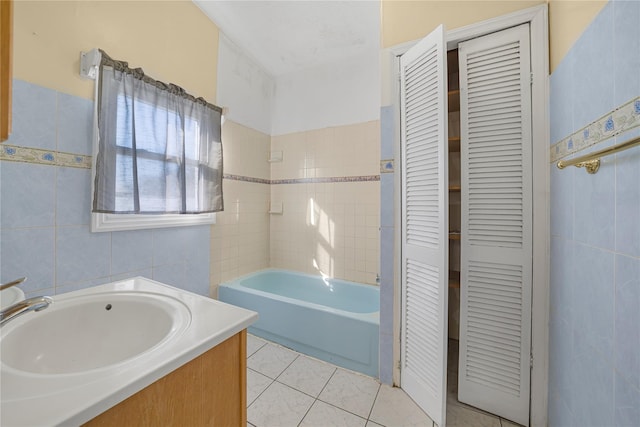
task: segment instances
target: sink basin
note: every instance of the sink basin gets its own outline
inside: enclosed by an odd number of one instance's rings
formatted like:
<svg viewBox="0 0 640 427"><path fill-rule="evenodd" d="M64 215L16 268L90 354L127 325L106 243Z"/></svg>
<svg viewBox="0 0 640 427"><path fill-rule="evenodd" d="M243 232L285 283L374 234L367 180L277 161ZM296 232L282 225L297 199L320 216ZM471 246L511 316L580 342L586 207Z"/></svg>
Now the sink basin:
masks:
<svg viewBox="0 0 640 427"><path fill-rule="evenodd" d="M1 291L0 292L0 310L10 306L17 302L25 299L24 292L20 289L14 286Z"/></svg>
<svg viewBox="0 0 640 427"><path fill-rule="evenodd" d="M0 358L3 364L16 370L39 374L70 374L90 371L119 364L146 353L180 335L190 325L191 313L183 303L169 296L144 292L111 292L68 298L54 298L54 303L46 310L26 314L6 324L3 328L0 349Z"/></svg>

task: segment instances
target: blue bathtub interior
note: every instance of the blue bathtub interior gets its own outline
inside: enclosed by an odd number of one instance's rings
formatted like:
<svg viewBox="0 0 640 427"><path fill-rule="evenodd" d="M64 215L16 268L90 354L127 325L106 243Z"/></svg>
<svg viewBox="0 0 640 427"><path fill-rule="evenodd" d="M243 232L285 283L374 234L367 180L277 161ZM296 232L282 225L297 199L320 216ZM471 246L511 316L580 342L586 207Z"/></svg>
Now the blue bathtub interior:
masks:
<svg viewBox="0 0 640 427"><path fill-rule="evenodd" d="M219 285L219 300L258 312L260 319L249 328L250 333L319 359L378 378L379 326L379 288L372 286L282 270L268 269Z"/></svg>

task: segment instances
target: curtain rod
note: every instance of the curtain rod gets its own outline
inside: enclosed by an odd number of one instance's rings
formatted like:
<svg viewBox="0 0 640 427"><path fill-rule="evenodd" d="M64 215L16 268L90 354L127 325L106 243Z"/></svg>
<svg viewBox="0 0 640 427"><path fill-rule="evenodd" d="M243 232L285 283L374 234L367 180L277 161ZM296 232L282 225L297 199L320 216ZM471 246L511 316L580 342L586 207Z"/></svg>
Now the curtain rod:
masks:
<svg viewBox="0 0 640 427"><path fill-rule="evenodd" d="M188 93L180 86L170 83L166 83L156 80L145 74L142 68L130 68L127 62L113 59L105 52L101 49L93 49L89 51L80 53L80 75L85 78L95 80L98 73L98 68L101 64L110 66L119 71L128 73L133 75L147 83L155 86L162 90L178 95L219 112L220 114L224 114L229 111L223 111L224 109L214 104L210 103L201 97L196 97Z"/></svg>

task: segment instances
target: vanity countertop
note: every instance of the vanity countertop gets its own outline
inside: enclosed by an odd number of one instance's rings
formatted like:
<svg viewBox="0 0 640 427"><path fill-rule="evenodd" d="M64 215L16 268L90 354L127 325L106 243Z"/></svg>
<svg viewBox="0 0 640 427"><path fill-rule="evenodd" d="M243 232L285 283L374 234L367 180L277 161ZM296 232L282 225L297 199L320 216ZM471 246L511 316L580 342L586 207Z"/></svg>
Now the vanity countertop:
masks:
<svg viewBox="0 0 640 427"><path fill-rule="evenodd" d="M142 277L137 277L55 296L54 304L100 294L116 293L122 295L128 292L151 294L178 301L188 308L187 325L183 325L175 336L143 353L122 362L96 369L69 373L42 374L15 369L4 362L0 363L0 379L2 386L0 414L0 425L5 427L18 426L38 426L79 425L91 419L243 330L258 319L257 313L185 291ZM34 316L47 316L47 310L25 314L2 327L0 342L0 356L2 351L2 339Z"/></svg>

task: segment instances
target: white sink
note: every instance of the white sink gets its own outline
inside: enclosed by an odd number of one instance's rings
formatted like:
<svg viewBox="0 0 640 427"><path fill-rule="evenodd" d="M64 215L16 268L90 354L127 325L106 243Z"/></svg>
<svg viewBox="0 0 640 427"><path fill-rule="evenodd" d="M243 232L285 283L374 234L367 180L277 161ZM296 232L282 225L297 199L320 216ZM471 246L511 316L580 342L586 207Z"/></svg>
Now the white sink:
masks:
<svg viewBox="0 0 640 427"><path fill-rule="evenodd" d="M29 312L4 324L0 330L0 425L17 427L81 425L243 330L257 319L256 313L153 281L142 277L138 277L53 296L54 303L40 312Z"/></svg>
<svg viewBox="0 0 640 427"><path fill-rule="evenodd" d="M144 354L177 336L189 326L191 318L190 310L181 302L169 296L143 292L111 292L107 293L80 296L59 300L54 297L54 303L43 311L27 313L3 326L0 358L3 364L16 370L38 374L65 374L85 372L113 366Z"/></svg>
<svg viewBox="0 0 640 427"><path fill-rule="evenodd" d="M14 286L1 291L0 292L0 309L3 309L12 305L19 301L24 300L25 298L24 292L20 289L18 287Z"/></svg>

